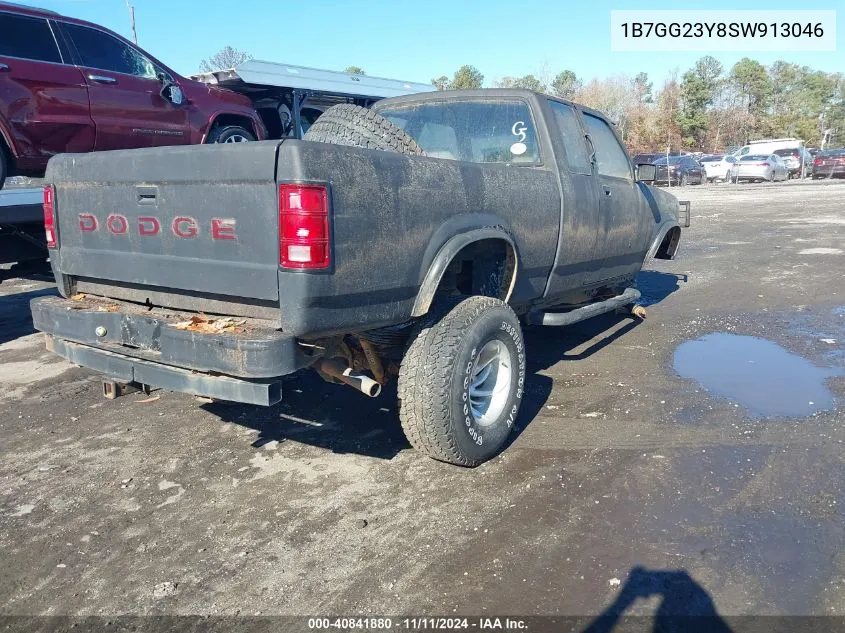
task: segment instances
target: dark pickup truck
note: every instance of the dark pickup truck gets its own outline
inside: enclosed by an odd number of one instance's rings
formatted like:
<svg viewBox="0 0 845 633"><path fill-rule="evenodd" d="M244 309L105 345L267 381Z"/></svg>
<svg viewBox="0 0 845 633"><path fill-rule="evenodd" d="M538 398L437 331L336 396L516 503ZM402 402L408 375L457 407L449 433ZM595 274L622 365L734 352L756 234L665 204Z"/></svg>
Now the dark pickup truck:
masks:
<svg viewBox="0 0 845 633"><path fill-rule="evenodd" d="M47 334L47 348L79 365L104 373L104 393L113 397L129 389L156 386L218 399L271 406L282 399L282 377L310 367L330 382L343 383L375 397L387 381L397 376L401 423L411 444L437 459L471 467L491 457L503 446L518 413L525 385L526 355L520 324L565 325L614 309L639 310L633 280L649 257L673 259L681 237L677 199L642 182L654 178L653 165L634 167L612 127L600 112L523 90L482 90L433 93L383 100L371 110L344 104L329 109L301 140L268 141L219 147L190 146L58 156L50 161L44 195L46 231L60 297L42 297L31 302L35 326Z"/></svg>

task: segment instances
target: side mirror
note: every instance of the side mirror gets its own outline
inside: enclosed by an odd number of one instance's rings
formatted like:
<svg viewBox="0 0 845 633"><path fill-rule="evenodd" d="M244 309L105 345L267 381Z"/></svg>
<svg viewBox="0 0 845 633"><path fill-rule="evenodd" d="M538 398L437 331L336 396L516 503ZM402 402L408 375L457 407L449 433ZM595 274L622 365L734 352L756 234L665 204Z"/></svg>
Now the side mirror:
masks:
<svg viewBox="0 0 845 633"><path fill-rule="evenodd" d="M173 83L165 83L161 91L161 96L175 105L181 105L186 101L181 87Z"/></svg>
<svg viewBox="0 0 845 633"><path fill-rule="evenodd" d="M656 166L652 164L640 164L636 166L636 177L637 181L648 182L653 182L656 178Z"/></svg>

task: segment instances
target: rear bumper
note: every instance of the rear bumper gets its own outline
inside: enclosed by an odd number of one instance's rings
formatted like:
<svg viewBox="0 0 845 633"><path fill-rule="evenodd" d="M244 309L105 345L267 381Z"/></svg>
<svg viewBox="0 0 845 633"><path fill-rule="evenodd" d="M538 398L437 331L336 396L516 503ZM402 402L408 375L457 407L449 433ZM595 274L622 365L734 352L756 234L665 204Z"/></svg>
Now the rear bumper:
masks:
<svg viewBox="0 0 845 633"><path fill-rule="evenodd" d="M745 179L754 180L765 180L769 178L770 174L766 169L755 170L747 169L735 170L731 172L730 177L732 179L747 180Z"/></svg>
<svg viewBox="0 0 845 633"><path fill-rule="evenodd" d="M657 185L677 185L681 182L678 176L672 175L669 179L664 175L659 177L656 177L653 183Z"/></svg>
<svg viewBox="0 0 845 633"><path fill-rule="evenodd" d="M845 164L840 166L815 166L812 174L814 178L845 177Z"/></svg>
<svg viewBox="0 0 845 633"><path fill-rule="evenodd" d="M174 328L173 324L191 316L177 313L166 314L146 312L142 306L130 306L117 302L74 301L55 297L39 297L30 302L35 328L47 333L47 348L75 363L101 372L111 379L123 382L136 382L214 398L268 405L281 400L280 377L311 365L315 359L305 353L294 337L269 327L248 327L240 333L221 332L210 334Z"/></svg>
<svg viewBox="0 0 845 633"><path fill-rule="evenodd" d="M46 340L47 349L78 365L100 372L109 379L120 382L154 386L184 393L230 401L267 406L277 403L282 399L281 380L247 380L221 375L202 373L154 362L125 356L121 354L47 335Z"/></svg>

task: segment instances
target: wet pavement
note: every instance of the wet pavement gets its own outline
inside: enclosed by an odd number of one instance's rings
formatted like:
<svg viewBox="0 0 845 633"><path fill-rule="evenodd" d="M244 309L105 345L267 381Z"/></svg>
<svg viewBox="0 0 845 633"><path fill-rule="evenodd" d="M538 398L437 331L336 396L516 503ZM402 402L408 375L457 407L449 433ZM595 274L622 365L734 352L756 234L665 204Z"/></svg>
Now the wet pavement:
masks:
<svg viewBox="0 0 845 633"><path fill-rule="evenodd" d="M843 375L841 370L820 367L766 339L719 332L706 335L699 339L683 343L674 352L673 368L682 377L694 380L716 395L737 403L753 415L768 417L802 417L833 408L835 398L825 383L829 377Z"/></svg>
<svg viewBox="0 0 845 633"><path fill-rule="evenodd" d="M305 374L287 383L283 404L267 409L198 401L166 391L105 401L96 375L48 355L26 317L27 299L52 290L42 271L5 273L0 284L0 543L0 613L15 614L501 614L581 615L613 628L613 614L714 613L727 618L740 615L845 615L845 418L845 346L845 230L844 183L688 187L693 216L676 261L653 263L637 280L650 312L644 322L610 314L564 329L527 328L529 375L517 431L502 456L472 471L425 460L409 448L396 422L395 388L372 400Z"/></svg>

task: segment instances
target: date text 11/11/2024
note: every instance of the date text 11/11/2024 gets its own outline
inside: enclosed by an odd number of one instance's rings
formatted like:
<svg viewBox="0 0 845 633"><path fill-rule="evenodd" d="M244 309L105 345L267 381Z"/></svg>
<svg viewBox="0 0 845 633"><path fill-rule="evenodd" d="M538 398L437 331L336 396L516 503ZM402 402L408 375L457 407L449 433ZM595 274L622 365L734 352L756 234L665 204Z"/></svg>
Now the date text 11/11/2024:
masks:
<svg viewBox="0 0 845 633"><path fill-rule="evenodd" d="M339 618L308 618L308 630L318 631L397 630L417 631L436 630L510 630L514 631L527 630L527 624L523 619L490 617L474 618L454 617L450 618L442 617L410 617L393 619L384 617L343 617Z"/></svg>

